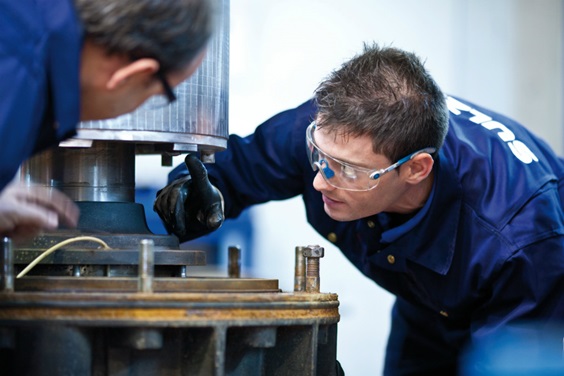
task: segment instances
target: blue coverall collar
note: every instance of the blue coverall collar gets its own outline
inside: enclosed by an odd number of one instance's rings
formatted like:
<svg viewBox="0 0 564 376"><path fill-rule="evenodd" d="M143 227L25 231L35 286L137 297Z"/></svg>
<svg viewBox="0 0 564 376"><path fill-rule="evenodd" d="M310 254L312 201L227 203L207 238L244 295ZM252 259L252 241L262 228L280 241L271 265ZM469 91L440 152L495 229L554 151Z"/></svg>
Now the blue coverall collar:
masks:
<svg viewBox="0 0 564 376"><path fill-rule="evenodd" d="M409 260L443 275L448 272L453 258L461 206L460 194L461 190L459 182L455 178L453 167L445 157L441 150L435 168L435 179L430 197L422 209L412 218L403 224L382 233L382 242L390 243L387 249L391 250ZM441 228L436 228L436 223L443 223Z"/></svg>

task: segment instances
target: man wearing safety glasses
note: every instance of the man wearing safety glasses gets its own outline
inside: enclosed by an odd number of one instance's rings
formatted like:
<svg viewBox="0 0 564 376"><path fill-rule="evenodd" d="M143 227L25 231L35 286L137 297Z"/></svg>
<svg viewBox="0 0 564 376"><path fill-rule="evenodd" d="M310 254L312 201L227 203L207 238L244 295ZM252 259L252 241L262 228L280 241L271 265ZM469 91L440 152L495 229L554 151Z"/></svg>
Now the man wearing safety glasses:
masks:
<svg viewBox="0 0 564 376"><path fill-rule="evenodd" d="M564 319L564 214L562 209L564 165L547 144L517 123L498 114L456 98L445 96L414 53L372 45L330 75L316 90L314 99L269 119L247 137L230 136L227 150L216 155L216 164L206 165L211 184L192 184L186 166L179 166L170 175L172 183L160 191L154 206L169 229L173 228L183 242L209 232L203 219L210 204L218 205L221 191L226 218L234 218L250 205L302 195L310 225L338 247L360 271L397 297L392 314L392 325L386 354L385 375L457 374L466 346L476 346L512 325L527 324L526 330L536 331ZM554 345L561 350L563 334L558 334L561 342Z"/></svg>

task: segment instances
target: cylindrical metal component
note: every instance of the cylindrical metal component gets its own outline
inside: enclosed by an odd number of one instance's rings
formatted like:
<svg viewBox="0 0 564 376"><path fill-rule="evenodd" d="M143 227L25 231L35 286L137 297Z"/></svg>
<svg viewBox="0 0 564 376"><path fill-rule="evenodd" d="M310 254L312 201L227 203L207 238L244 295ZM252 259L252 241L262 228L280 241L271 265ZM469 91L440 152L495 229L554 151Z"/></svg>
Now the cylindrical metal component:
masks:
<svg viewBox="0 0 564 376"><path fill-rule="evenodd" d="M81 122L77 128L77 135L73 138L60 143L58 147L35 156L21 166L20 178L29 183L55 187L76 201L135 202L135 154L161 154L165 165L171 165L171 156L186 152L201 152L205 162L213 162L215 152L226 148L228 136L229 50L229 1L220 1L217 16L217 28L208 44L205 58L195 73L175 88L177 101L163 108L155 109L151 98L134 112L112 119Z"/></svg>
<svg viewBox="0 0 564 376"><path fill-rule="evenodd" d="M152 98L134 112L113 119L83 122L79 124L76 138L90 140L125 141L143 143L156 143L169 144L171 150L179 152L206 151L216 151L225 149L227 145L228 131L229 58L229 1L220 1L217 16L217 28L207 46L206 56L197 71L188 79L180 84L174 89L177 99L173 104L160 108L154 108Z"/></svg>
<svg viewBox="0 0 564 376"><path fill-rule="evenodd" d="M305 281L305 270L306 272L305 263L305 259L303 253L306 247L300 246L295 246L295 261L294 292L301 292L305 291L306 282Z"/></svg>
<svg viewBox="0 0 564 376"><path fill-rule="evenodd" d="M239 246L230 246L228 249L228 274L229 278L240 278L240 271L241 267L240 262L240 257L241 251Z"/></svg>
<svg viewBox="0 0 564 376"><path fill-rule="evenodd" d="M304 249L303 254L306 260L306 284L305 288L306 292L312 293L316 293L320 292L320 275L319 262L320 258L324 256L324 248L317 245L310 245Z"/></svg>
<svg viewBox="0 0 564 376"><path fill-rule="evenodd" d="M315 292L315 293L320 292L320 283L319 262L319 258L311 257L307 258L306 267L306 285L305 290L310 293Z"/></svg>
<svg viewBox="0 0 564 376"><path fill-rule="evenodd" d="M1 269L1 291L6 292L14 292L14 279L13 252L13 248L11 239L7 237L3 237L2 242Z"/></svg>
<svg viewBox="0 0 564 376"><path fill-rule="evenodd" d="M147 293L153 293L154 265L154 241L150 239L144 239L140 241L139 252L140 250L139 259L138 291L138 292Z"/></svg>
<svg viewBox="0 0 564 376"><path fill-rule="evenodd" d="M94 142L91 147L61 147L50 149L33 157L22 165L21 176L28 184L38 184L59 189L75 201L118 202L135 202L135 144L120 142Z"/></svg>
<svg viewBox="0 0 564 376"><path fill-rule="evenodd" d="M78 277L82 276L81 275L81 266L79 265L74 265L73 268L73 276Z"/></svg>
<svg viewBox="0 0 564 376"><path fill-rule="evenodd" d="M187 276L187 266L185 265L181 265L180 267L180 271L179 276L182 278L186 278Z"/></svg>

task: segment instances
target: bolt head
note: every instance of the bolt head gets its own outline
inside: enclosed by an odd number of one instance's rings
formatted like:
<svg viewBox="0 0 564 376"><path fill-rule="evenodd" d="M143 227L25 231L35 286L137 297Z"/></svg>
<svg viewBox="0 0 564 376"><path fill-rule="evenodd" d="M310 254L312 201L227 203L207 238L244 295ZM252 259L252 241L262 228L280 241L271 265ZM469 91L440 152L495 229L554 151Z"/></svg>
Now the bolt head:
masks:
<svg viewBox="0 0 564 376"><path fill-rule="evenodd" d="M307 247L305 247L303 253L304 257L315 257L319 258L324 256L324 248L318 245L310 245Z"/></svg>

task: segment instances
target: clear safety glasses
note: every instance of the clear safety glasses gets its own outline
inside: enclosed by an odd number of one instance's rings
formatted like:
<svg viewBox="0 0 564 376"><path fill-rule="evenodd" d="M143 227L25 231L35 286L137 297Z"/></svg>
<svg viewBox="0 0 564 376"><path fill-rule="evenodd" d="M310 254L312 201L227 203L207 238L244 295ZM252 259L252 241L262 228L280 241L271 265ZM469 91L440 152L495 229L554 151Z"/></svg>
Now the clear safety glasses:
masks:
<svg viewBox="0 0 564 376"><path fill-rule="evenodd" d="M394 163L388 167L383 169L374 170L352 165L331 156L322 151L315 143L313 134L316 128L316 124L314 120L307 128L306 135L307 151L310 163L314 171L319 170L326 182L336 188L352 191L366 191L374 189L378 184L381 176L397 168L410 160L415 156L422 153L433 153L437 150L432 147L422 149L410 154Z"/></svg>

